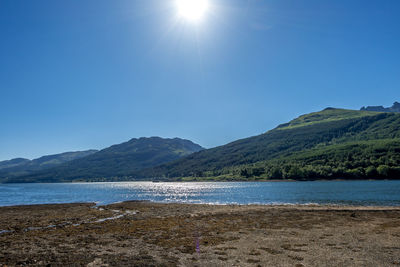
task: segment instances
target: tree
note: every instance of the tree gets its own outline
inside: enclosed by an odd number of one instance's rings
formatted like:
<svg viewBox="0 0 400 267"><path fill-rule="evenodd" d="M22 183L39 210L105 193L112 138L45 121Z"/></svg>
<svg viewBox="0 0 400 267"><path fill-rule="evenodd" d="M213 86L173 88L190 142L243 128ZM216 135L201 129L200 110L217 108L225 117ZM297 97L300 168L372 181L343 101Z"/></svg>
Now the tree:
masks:
<svg viewBox="0 0 400 267"><path fill-rule="evenodd" d="M379 176L386 177L388 176L389 171L389 167L386 165L380 165L377 169L377 171L379 175Z"/></svg>
<svg viewBox="0 0 400 267"><path fill-rule="evenodd" d="M376 166L370 166L366 168L365 173L368 178L376 178L376 177L378 174L378 172L376 168L374 167Z"/></svg>

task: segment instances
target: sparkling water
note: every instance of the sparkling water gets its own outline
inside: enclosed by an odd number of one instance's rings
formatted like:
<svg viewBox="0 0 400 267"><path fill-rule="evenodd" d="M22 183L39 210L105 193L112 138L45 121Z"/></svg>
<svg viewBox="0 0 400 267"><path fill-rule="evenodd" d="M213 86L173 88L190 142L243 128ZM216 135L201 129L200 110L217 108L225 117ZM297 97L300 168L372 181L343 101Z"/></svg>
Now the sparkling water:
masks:
<svg viewBox="0 0 400 267"><path fill-rule="evenodd" d="M147 200L155 202L194 203L221 204L323 204L356 205L400 206L400 181L312 181L308 182L192 182L188 183L138 182L75 183L33 184L0 184L0 206L36 204L55 203L93 202L100 204L106 204L130 200Z"/></svg>

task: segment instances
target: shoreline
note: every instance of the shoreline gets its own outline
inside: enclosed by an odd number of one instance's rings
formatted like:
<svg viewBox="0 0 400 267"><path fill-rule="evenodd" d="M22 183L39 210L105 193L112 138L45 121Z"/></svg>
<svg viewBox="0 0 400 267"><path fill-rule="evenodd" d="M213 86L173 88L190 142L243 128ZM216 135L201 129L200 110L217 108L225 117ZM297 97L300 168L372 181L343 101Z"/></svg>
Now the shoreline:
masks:
<svg viewBox="0 0 400 267"><path fill-rule="evenodd" d="M120 201L109 203L99 204L95 202L80 202L44 203L22 204L0 206L0 213L2 208L34 208L43 206L44 207L48 206L53 207L53 206L76 205L88 205L94 208L98 208L105 207L113 205L133 203L140 203L168 205L188 205L221 206L253 207L284 208L313 208L323 210L366 210L364 211L372 210L400 210L400 205L355 205L323 203L264 203L266 204L258 203L241 204L237 203L199 203L177 202L167 202L147 200L128 200L124 201Z"/></svg>
<svg viewBox="0 0 400 267"><path fill-rule="evenodd" d="M45 264L91 266L139 265L152 266L191 266L195 265L232 266L360 266L384 266L400 264L400 207L393 207L282 205L222 205L159 203L144 201L130 201L104 205L98 205L91 203L47 204L0 207L0 231L9 231L0 234L0 265L44 265Z"/></svg>
<svg viewBox="0 0 400 267"><path fill-rule="evenodd" d="M272 182L340 182L363 181L398 181L400 180L399 176L395 178L375 179L370 178L366 179L345 179L341 178L329 179L324 178L318 179L298 179L300 180L292 179L263 179L255 180L257 179L249 180L238 180L234 179L216 180L211 180L206 178L202 179L182 180L155 180L157 179L149 180L130 180L108 181L95 181L97 180L89 181L83 181L75 180L77 181L54 182L0 182L0 185L19 184L80 184L89 183L87 184L96 183L120 183L141 182L164 183L194 183L199 182L210 183L214 183L218 182L222 183L247 182L259 182L263 183Z"/></svg>

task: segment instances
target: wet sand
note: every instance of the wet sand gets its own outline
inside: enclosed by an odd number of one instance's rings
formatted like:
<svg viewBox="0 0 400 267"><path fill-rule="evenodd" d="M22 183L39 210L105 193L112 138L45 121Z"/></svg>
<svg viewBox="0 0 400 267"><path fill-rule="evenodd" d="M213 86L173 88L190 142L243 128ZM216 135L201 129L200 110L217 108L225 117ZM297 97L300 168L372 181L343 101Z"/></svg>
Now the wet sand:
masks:
<svg viewBox="0 0 400 267"><path fill-rule="evenodd" d="M298 266L393 266L400 265L400 207L346 207L324 206L230 206L171 204L159 204L147 202L126 202L98 207L91 203L78 204L44 205L5 207L0 207L0 266L31 265L46 266Z"/></svg>

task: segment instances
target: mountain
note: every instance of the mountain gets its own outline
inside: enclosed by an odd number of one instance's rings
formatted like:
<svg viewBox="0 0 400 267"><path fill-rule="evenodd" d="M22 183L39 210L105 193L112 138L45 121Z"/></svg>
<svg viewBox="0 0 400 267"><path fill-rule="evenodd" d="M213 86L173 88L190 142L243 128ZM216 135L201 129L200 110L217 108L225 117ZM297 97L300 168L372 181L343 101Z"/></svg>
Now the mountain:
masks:
<svg viewBox="0 0 400 267"><path fill-rule="evenodd" d="M98 150L86 150L88 151L67 152L59 154L45 156L32 160L20 158L13 159L0 162L0 179L3 177L12 177L24 175L27 175L34 172L51 168L73 160L85 157L94 153Z"/></svg>
<svg viewBox="0 0 400 267"><path fill-rule="evenodd" d="M176 138L172 139L165 139L158 137L132 139L127 142L112 146L80 159L73 160L53 168L37 172L33 174L10 179L6 182L61 182L81 180L94 180L98 181L107 178L107 180L113 180L116 176L120 180L125 178L129 173L135 172L145 168L153 167L164 163L169 162L198 151L203 150L202 147L188 140Z"/></svg>
<svg viewBox="0 0 400 267"><path fill-rule="evenodd" d="M10 160L0 161L0 170L10 168L16 167L29 163L30 161L29 159L21 158L15 158Z"/></svg>
<svg viewBox="0 0 400 267"><path fill-rule="evenodd" d="M400 179L400 114L327 108L323 111L307 114L279 126L272 130L260 135L240 140L218 147L201 151L190 155L179 160L131 174L134 177L154 177L172 180L192 180L196 179L225 180L289 179L354 179L379 178Z"/></svg>
<svg viewBox="0 0 400 267"><path fill-rule="evenodd" d="M359 110L363 111L367 111L384 112L400 112L400 103L396 102L395 101L391 108L390 107L386 108L382 106L371 106L363 107Z"/></svg>
<svg viewBox="0 0 400 267"><path fill-rule="evenodd" d="M163 139L158 137L134 139L122 144L112 146L88 156L67 162L55 167L30 174L11 178L6 182L54 182L83 181L148 180L152 179L172 181L199 180L257 180L280 179L312 180L319 179L400 179L400 114L392 112L361 111L332 108L327 108L321 111L303 115L287 123L282 124L263 134L243 139L221 146L209 149L204 149L188 140L176 139ZM17 164L24 159L20 159L8 164ZM396 102L392 109L397 107Z"/></svg>

